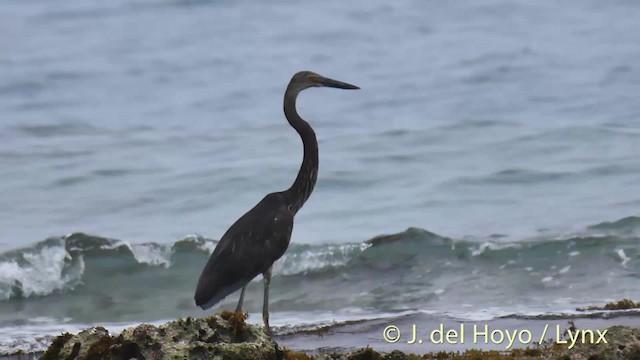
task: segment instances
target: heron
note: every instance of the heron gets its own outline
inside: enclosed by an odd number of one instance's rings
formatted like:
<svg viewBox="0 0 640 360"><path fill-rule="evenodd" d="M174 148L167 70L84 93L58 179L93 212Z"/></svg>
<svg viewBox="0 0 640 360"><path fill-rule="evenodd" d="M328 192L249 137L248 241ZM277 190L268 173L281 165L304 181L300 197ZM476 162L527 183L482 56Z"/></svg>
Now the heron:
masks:
<svg viewBox="0 0 640 360"><path fill-rule="evenodd" d="M206 310L212 307L237 290L241 290L236 312L241 312L247 284L259 274L263 274L264 286L263 311L264 330L268 335L272 335L269 324L269 291L273 264L284 254L289 245L295 216L310 196L316 184L318 173L318 145L315 132L308 122L301 118L296 109L296 100L299 92L312 87L329 87L343 89L360 89L354 85L325 77L310 71L301 71L294 75L287 86L284 96L284 113L288 123L298 132L303 144L303 159L296 178L291 186L286 190L268 194L256 205L236 221L221 238L203 269L198 282L194 298L196 305Z"/></svg>

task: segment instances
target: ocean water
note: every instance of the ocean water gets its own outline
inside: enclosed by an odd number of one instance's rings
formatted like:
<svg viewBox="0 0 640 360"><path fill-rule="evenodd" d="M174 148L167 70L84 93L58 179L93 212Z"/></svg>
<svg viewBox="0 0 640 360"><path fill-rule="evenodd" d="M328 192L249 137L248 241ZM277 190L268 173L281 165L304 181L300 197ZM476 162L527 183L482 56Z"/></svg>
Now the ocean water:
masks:
<svg viewBox="0 0 640 360"><path fill-rule="evenodd" d="M282 93L292 74L303 69L359 85L362 90L309 89L298 99L299 112L316 128L320 150L319 182L312 196L297 217L290 250L276 266L272 292L272 322L277 325L369 318L412 312L438 313L460 319L492 318L512 314L556 314L624 297L640 299L640 157L640 36L637 31L640 3L628 0L600 1L378 1L143 0L41 2L0 0L0 349L37 346L40 336L93 324L113 325L204 315L191 303L197 277L216 241L235 220L269 192L285 189L294 179L302 154L301 141L282 116ZM256 281L247 294L247 310L258 313L261 305L261 284ZM388 241L366 241L382 234L397 234ZM222 306L234 307L234 294Z"/></svg>

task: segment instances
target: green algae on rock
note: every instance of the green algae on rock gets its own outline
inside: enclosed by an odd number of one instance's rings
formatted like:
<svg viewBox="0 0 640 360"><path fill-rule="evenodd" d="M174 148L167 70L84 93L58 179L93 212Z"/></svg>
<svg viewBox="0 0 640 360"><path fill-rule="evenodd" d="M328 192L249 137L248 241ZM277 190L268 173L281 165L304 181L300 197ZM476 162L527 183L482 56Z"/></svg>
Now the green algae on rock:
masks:
<svg viewBox="0 0 640 360"><path fill-rule="evenodd" d="M544 359L551 360L640 360L640 329L626 326L614 326L607 329L606 336L607 343L578 343L569 350L568 345L548 342L541 346L505 351L471 349L460 352L448 352L442 351L423 354L410 354L396 350L389 353L381 353L371 348L366 348L348 352L331 352L298 353L288 349L280 350L275 342L264 333L261 327L244 323L245 315L226 312L214 316L200 319L187 318L169 322L159 326L145 324L126 329L119 336L111 336L105 328L97 327L85 330L75 335L63 334L56 338L41 359L45 360L60 359L68 360L137 359L164 359L171 360L184 359L245 360L268 359L299 360L416 360L420 359L459 360L465 359L514 360Z"/></svg>
<svg viewBox="0 0 640 360"><path fill-rule="evenodd" d="M220 315L199 319L187 318L169 322L159 326L145 324L125 329L119 336L111 336L105 328L97 327L85 330L75 335L62 335L55 339L50 347L41 359L45 360L60 359L70 360L135 359L220 359L241 360L278 359L280 352L275 344L259 327L247 324L238 325L239 320L245 321L243 316L230 317L229 321Z"/></svg>

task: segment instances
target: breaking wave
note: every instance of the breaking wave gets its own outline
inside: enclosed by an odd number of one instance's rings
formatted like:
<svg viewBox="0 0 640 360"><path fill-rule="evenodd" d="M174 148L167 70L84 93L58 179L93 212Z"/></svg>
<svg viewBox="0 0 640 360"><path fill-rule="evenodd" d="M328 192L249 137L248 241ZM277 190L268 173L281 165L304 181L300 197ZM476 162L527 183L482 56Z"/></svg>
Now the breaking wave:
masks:
<svg viewBox="0 0 640 360"><path fill-rule="evenodd" d="M594 262L601 263L603 258L637 277L640 270L640 217L630 217L611 223L602 223L588 227L584 232L553 238L523 240L519 242L501 242L499 237L474 240L457 240L441 236L422 229L410 228L400 233L378 236L362 243L312 245L292 243L287 252L274 266L274 275L287 277L311 275L320 276L346 270L389 271L411 268L427 268L431 274L444 273L455 261L463 271L478 272L480 267L495 266L500 269L519 267L532 274L539 273L541 283L552 283L554 279L565 275L577 267ZM78 233L45 240L27 248L0 253L0 300L39 297L62 292L72 292L84 285L89 275L94 283L111 271L126 272L133 284L137 276L148 277L153 271L198 274L217 242L199 235L190 235L172 244L145 243L141 244L130 244L125 241Z"/></svg>

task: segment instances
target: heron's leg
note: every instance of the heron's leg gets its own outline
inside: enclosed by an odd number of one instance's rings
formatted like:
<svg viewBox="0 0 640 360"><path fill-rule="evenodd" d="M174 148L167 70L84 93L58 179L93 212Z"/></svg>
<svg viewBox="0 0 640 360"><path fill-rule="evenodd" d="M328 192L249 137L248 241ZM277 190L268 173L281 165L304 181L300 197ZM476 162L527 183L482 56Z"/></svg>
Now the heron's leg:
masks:
<svg viewBox="0 0 640 360"><path fill-rule="evenodd" d="M241 292L238 304L236 310L236 312L240 312L242 311L242 307L245 293L246 286L244 286L241 291Z"/></svg>
<svg viewBox="0 0 640 360"><path fill-rule="evenodd" d="M264 293L263 314L263 318L265 329L266 335L272 336L269 324L269 312L268 308L269 300L268 301L269 295L269 291L271 276L271 267L263 273L264 281Z"/></svg>

